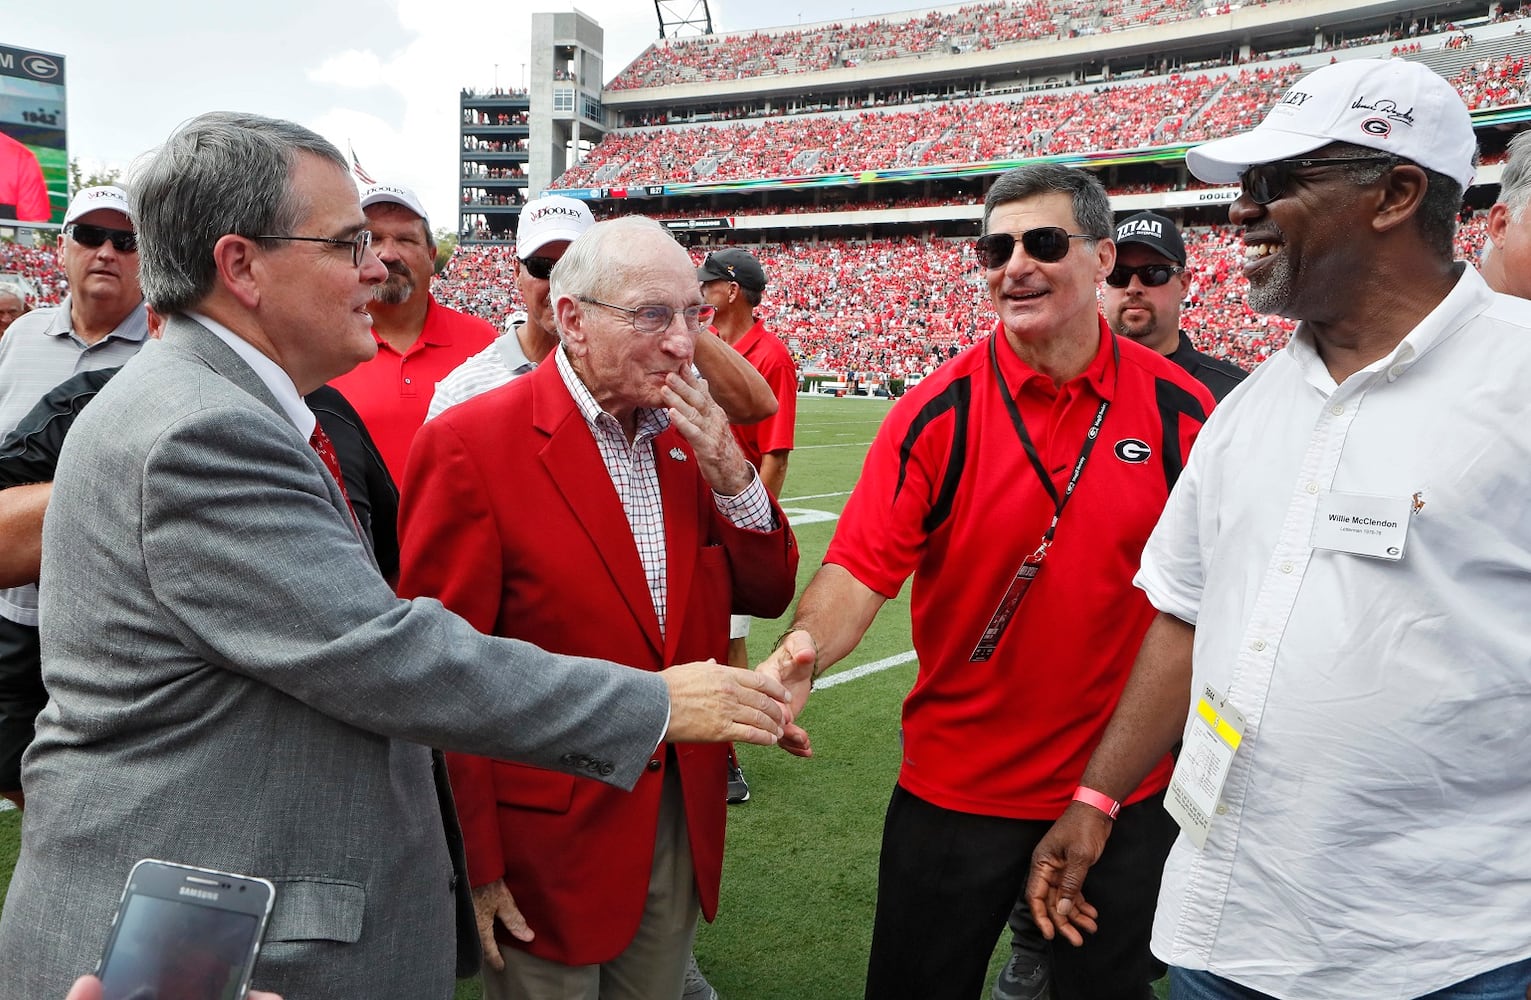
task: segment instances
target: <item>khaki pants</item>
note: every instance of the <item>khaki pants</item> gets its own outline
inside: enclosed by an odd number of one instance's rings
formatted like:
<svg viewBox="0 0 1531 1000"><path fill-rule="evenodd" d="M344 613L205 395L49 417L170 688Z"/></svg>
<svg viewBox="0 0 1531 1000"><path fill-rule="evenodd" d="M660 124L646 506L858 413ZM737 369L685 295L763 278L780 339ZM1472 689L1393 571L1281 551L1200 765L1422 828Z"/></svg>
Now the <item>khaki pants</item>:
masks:
<svg viewBox="0 0 1531 1000"><path fill-rule="evenodd" d="M655 853L645 912L633 941L617 958L599 965L570 966L536 957L521 949L500 946L506 969L500 973L484 968L484 1000L679 1000L699 912L678 770L672 761L666 772L656 835Z"/></svg>

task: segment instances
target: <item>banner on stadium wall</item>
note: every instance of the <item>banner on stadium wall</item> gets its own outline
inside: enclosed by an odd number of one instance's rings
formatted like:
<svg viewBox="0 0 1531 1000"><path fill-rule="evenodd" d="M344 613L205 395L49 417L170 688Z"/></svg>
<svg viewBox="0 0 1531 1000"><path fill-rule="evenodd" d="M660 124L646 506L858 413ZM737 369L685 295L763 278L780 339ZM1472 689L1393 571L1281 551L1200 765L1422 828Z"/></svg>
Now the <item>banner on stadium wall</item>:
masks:
<svg viewBox="0 0 1531 1000"><path fill-rule="evenodd" d="M734 228L734 218L697 218L695 219L674 219L662 220L665 228L672 231L705 231L728 230Z"/></svg>
<svg viewBox="0 0 1531 1000"><path fill-rule="evenodd" d="M61 55L0 45L0 221L61 223L68 202L68 161L66 116L65 59ZM40 214L31 194L39 170L47 195L46 214Z"/></svg>
<svg viewBox="0 0 1531 1000"><path fill-rule="evenodd" d="M1164 194L1164 206L1168 208L1183 208L1210 205L1230 204L1239 198L1241 191L1239 187L1170 192Z"/></svg>

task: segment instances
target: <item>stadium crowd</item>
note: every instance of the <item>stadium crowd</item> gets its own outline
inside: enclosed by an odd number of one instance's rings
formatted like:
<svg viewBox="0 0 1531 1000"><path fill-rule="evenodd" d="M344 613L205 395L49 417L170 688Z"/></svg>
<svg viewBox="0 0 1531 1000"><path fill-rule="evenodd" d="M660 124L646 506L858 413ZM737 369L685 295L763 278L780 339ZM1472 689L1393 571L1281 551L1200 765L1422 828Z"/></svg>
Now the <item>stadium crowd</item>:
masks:
<svg viewBox="0 0 1531 1000"><path fill-rule="evenodd" d="M1229 7L1196 0L1144 0L1103 4L1097 0L1072 0L1066 3L1012 2L975 4L900 21L881 19L823 25L805 29L672 40L648 48L609 84L607 89L620 90L757 75L812 71L905 57L991 49L1026 41L1127 30L1229 11Z"/></svg>
<svg viewBox="0 0 1531 1000"><path fill-rule="evenodd" d="M869 111L683 127L635 129L611 134L554 182L556 189L800 176L1138 148L1204 140L1253 125L1301 72L1296 63L1249 66L1233 74L1175 75L1150 83L1130 83L1030 94L1018 100L942 101L914 110ZM1471 109L1519 104L1526 89L1526 57L1509 53L1472 62L1449 80Z"/></svg>

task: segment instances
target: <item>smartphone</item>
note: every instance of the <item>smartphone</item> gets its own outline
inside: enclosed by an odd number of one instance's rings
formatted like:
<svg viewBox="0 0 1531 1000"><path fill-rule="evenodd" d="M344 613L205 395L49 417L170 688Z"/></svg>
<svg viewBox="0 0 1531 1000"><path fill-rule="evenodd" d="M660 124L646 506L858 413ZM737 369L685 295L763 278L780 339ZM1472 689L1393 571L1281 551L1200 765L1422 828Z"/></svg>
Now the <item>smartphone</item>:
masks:
<svg viewBox="0 0 1531 1000"><path fill-rule="evenodd" d="M268 880L149 859L134 864L122 895L96 975L104 982L103 1000L242 1000L246 994L276 890Z"/></svg>

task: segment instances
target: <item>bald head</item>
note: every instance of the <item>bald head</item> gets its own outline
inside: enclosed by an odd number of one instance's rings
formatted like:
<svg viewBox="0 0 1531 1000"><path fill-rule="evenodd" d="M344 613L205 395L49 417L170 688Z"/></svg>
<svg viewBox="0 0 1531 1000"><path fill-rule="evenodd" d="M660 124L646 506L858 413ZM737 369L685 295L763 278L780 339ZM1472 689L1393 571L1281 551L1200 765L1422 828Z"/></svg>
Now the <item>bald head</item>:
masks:
<svg viewBox="0 0 1531 1000"><path fill-rule="evenodd" d="M28 310L25 300L20 294L10 288L0 287L0 336L2 336L11 324Z"/></svg>

